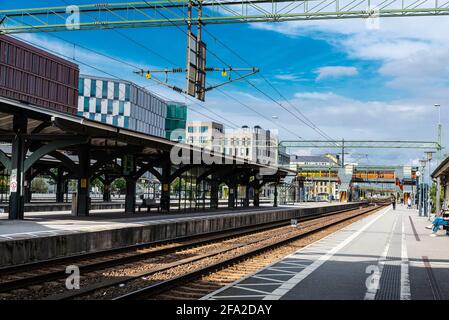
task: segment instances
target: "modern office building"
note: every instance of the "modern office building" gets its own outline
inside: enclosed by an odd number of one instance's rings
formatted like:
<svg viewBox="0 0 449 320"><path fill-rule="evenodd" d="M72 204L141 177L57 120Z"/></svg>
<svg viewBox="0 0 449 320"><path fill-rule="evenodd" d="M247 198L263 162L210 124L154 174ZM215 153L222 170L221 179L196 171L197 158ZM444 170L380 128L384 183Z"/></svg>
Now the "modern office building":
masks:
<svg viewBox="0 0 449 320"><path fill-rule="evenodd" d="M236 130L226 131L223 143L224 154L236 156L258 163L276 165L278 164L278 153L277 148L278 140L276 135L272 134L269 130L265 130L258 126L251 128L247 126L244 126Z"/></svg>
<svg viewBox="0 0 449 320"><path fill-rule="evenodd" d="M245 126L236 130L225 130L222 124L214 122L193 121L187 123L186 141L190 144L200 146L211 150L215 150L229 156L236 156L240 158L247 159L254 162L274 165L278 164L278 153L277 148L278 140L276 135L272 134L269 130L264 130L259 125L252 128Z"/></svg>
<svg viewBox="0 0 449 320"><path fill-rule="evenodd" d="M222 143L224 132L224 128L223 124L218 123L214 122L200 121L192 121L187 123L186 142L190 144L202 147L219 152L223 151Z"/></svg>
<svg viewBox="0 0 449 320"><path fill-rule="evenodd" d="M167 112L165 122L165 128L166 138L172 140L182 142L185 138L186 125L187 113L187 108L186 104L180 102L172 101L167 101ZM173 132L177 132L180 134L174 134L172 137Z"/></svg>
<svg viewBox="0 0 449 320"><path fill-rule="evenodd" d="M78 114L90 119L160 137L166 137L165 127L166 123L165 119L167 114L167 103L156 95L145 89L131 82L123 80L112 79L85 75L81 75L79 81Z"/></svg>

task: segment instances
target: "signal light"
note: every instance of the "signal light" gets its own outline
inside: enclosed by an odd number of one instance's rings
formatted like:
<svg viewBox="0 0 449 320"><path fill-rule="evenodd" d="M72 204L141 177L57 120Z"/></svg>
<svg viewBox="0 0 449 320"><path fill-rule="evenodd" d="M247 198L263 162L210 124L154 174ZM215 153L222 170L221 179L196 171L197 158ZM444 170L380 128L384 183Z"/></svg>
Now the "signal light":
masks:
<svg viewBox="0 0 449 320"><path fill-rule="evenodd" d="M226 77L227 73L225 69L223 69L221 73L222 76L225 77Z"/></svg>
<svg viewBox="0 0 449 320"><path fill-rule="evenodd" d="M151 79L152 76L151 73L147 73L145 77L148 79Z"/></svg>

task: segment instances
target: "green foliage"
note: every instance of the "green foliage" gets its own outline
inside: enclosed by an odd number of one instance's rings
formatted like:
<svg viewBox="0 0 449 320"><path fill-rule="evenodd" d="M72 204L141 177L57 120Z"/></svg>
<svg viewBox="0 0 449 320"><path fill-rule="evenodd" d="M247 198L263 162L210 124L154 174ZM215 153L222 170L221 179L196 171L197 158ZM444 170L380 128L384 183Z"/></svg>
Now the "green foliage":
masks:
<svg viewBox="0 0 449 320"><path fill-rule="evenodd" d="M102 193L104 188L104 187L102 182L97 178L98 179L93 180L91 183L91 187L97 187Z"/></svg>
<svg viewBox="0 0 449 320"><path fill-rule="evenodd" d="M437 188L436 183L433 183L429 190L430 194L430 198L432 201L432 212L436 212L436 190ZM444 193L443 188L441 188L440 197L440 204L444 203L443 202L444 197Z"/></svg>
<svg viewBox="0 0 449 320"><path fill-rule="evenodd" d="M48 186L44 178L36 177L38 178L33 179L32 183L31 184L31 188L32 192L39 193L47 193L48 191Z"/></svg>
<svg viewBox="0 0 449 320"><path fill-rule="evenodd" d="M126 190L126 180L123 178L117 178L119 179L115 179L111 185L111 189L113 192L117 192L124 193Z"/></svg>

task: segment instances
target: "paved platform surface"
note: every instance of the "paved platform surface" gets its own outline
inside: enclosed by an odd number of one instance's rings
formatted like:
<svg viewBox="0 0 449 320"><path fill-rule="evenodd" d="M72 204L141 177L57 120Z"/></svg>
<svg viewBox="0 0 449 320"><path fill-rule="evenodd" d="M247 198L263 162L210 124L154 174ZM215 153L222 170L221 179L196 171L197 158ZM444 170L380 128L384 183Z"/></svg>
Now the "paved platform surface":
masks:
<svg viewBox="0 0 449 320"><path fill-rule="evenodd" d="M281 206L274 208L271 206L263 206L256 208L222 209L210 211L183 213L168 213L163 214L151 213L152 214L145 213L129 215L112 210L107 212L93 211L89 217L75 217L68 214L62 214L57 212L37 213L26 213L26 220L18 221L6 220L7 214L3 213L0 219L0 241L5 241L76 233L91 232L143 226L174 222L187 221L198 219L205 219L220 216L245 215L260 212L288 210L292 208L303 208L320 207L336 205L342 205L338 203L310 202L312 203L303 203L293 206Z"/></svg>
<svg viewBox="0 0 449 320"><path fill-rule="evenodd" d="M340 300L407 300L421 299L438 300L449 299L449 239L444 230L440 230L437 237L430 237L431 231L424 227L429 224L428 218L419 217L416 210L399 205L394 212L391 206L352 224L294 253L253 274L215 292L203 298L216 300L237 299L274 300L283 299L288 300L319 299Z"/></svg>

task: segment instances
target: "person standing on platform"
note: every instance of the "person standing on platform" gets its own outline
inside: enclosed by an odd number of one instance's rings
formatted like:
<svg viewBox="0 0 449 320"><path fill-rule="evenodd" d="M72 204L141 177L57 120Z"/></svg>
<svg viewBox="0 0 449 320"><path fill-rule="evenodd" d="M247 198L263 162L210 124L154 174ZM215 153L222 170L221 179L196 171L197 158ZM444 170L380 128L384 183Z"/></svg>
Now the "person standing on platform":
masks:
<svg viewBox="0 0 449 320"><path fill-rule="evenodd" d="M409 209L413 208L411 207L412 203L410 196L407 201L407 208Z"/></svg>
<svg viewBox="0 0 449 320"><path fill-rule="evenodd" d="M391 198L393 209L394 211L396 208L396 199L394 195L392 195Z"/></svg>

